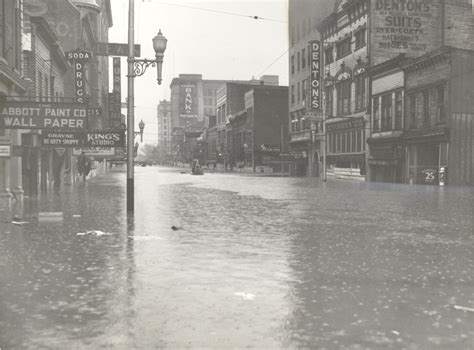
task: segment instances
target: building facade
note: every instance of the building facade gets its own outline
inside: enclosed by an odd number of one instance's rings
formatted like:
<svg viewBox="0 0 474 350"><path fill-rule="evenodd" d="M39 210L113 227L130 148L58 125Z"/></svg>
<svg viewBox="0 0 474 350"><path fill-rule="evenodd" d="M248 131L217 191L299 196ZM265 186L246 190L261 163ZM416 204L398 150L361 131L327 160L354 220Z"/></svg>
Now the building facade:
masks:
<svg viewBox="0 0 474 350"><path fill-rule="evenodd" d="M289 52L289 94L288 98L289 110L289 130L290 154L293 160L291 175L304 176L318 176L320 171L319 160L321 152L314 149L320 149L320 138L317 143L313 136L315 130L311 131L311 121L309 116L310 106L310 51L310 40L320 40L320 34L317 28L321 20L333 11L334 1L322 0L289 0L289 41L290 45Z"/></svg>
<svg viewBox="0 0 474 350"><path fill-rule="evenodd" d="M369 8L369 0L356 0L354 1L337 1L332 14L325 18L320 25L321 37L323 42L324 80L325 109L326 127L325 136L326 142L328 176L333 174L337 177L348 177L365 179L366 171L366 140L369 134L369 118L368 103L369 99L367 71L368 67L368 47L367 42L368 32L367 28Z"/></svg>
<svg viewBox="0 0 474 350"><path fill-rule="evenodd" d="M165 99L159 102L157 109L158 139L159 161L163 164L169 162L172 154L171 151L172 131L172 127L170 109L170 102Z"/></svg>

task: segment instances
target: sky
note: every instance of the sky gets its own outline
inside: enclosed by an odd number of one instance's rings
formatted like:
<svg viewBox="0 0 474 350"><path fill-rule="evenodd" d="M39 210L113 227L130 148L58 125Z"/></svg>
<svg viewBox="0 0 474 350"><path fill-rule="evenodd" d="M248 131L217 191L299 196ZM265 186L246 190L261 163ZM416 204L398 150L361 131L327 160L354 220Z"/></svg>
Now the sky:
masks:
<svg viewBox="0 0 474 350"><path fill-rule="evenodd" d="M138 123L142 118L145 123L144 143L157 144L157 126L156 109L160 100L170 99L170 82L180 74L202 74L203 79L228 79L249 80L253 77L258 78L262 75L280 75L280 85L288 85L288 37L287 33L288 5L287 0L216 0L212 1L190 0L135 0L135 44L141 44L141 58L154 59L152 40L160 28L168 42L163 65L163 80L161 85L156 84L156 68L150 67L143 76L135 78L135 129L138 130ZM128 0L112 0L113 25L109 31L109 41L116 43L128 43ZM122 67L122 99L124 102L127 92L127 62L124 56L121 61ZM257 16L263 18L256 20L245 16ZM122 113L126 114L125 108Z"/></svg>

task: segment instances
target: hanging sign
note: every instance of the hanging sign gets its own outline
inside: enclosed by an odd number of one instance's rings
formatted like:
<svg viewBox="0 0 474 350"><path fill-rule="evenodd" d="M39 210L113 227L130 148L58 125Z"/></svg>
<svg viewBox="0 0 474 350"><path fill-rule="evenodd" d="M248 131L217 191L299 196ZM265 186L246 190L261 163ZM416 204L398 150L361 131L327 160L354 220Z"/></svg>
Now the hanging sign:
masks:
<svg viewBox="0 0 474 350"><path fill-rule="evenodd" d="M64 103L44 103L22 102L14 101L16 102L8 102L0 103L0 128L9 129L61 129L78 130L85 129L87 120L88 111L87 107L78 104Z"/></svg>
<svg viewBox="0 0 474 350"><path fill-rule="evenodd" d="M41 135L42 141L42 146L49 146L70 147L80 147L82 144L82 134L73 132L58 131L54 132L52 131L50 132L46 132Z"/></svg>
<svg viewBox="0 0 474 350"><path fill-rule="evenodd" d="M88 147L125 147L125 138L124 131L96 130L90 130L85 135L83 146Z"/></svg>
<svg viewBox="0 0 474 350"><path fill-rule="evenodd" d="M313 40L315 41L310 41L310 109L316 111L321 111L321 76L320 45L320 41Z"/></svg>
<svg viewBox="0 0 474 350"><path fill-rule="evenodd" d="M82 103L86 103L85 88L85 65L92 61L92 53L88 51L80 49L75 50L66 52L66 58L73 64L74 68L74 72L76 92L76 98L77 102Z"/></svg>

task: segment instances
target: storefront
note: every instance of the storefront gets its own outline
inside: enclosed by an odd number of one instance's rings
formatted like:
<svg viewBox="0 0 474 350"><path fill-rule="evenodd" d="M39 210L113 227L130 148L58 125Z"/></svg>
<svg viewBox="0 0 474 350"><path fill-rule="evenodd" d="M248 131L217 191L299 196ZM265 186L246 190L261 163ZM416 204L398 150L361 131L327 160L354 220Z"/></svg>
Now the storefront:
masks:
<svg viewBox="0 0 474 350"><path fill-rule="evenodd" d="M441 132L438 134L434 134L415 137L406 136L407 147L406 174L406 182L410 184L416 184L439 185L439 176L441 168L447 172L448 156L448 136L446 132Z"/></svg>
<svg viewBox="0 0 474 350"><path fill-rule="evenodd" d="M404 148L400 137L393 138L375 139L369 139L370 153L368 164L370 168L370 181L379 182L404 183Z"/></svg>
<svg viewBox="0 0 474 350"><path fill-rule="evenodd" d="M326 128L327 138L327 158L328 174L332 174L337 177L346 175L354 177L365 177L365 123L363 117L345 119L341 121L327 122Z"/></svg>

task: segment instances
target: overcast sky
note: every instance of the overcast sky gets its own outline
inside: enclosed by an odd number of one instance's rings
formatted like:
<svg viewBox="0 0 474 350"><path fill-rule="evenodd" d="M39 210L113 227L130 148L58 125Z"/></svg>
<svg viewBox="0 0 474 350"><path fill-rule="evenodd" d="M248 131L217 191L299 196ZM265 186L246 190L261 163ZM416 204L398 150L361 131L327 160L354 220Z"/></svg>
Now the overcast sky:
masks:
<svg viewBox="0 0 474 350"><path fill-rule="evenodd" d="M156 145L157 133L156 107L160 100L170 98L170 85L172 78L184 73L202 74L204 79L233 79L246 80L266 74L280 75L280 85L288 85L288 48L287 25L288 7L287 0L220 0L210 1L188 0L135 0L135 43L141 45L141 58L154 58L152 39L160 29L168 40L168 44L164 59L162 86L156 84L156 69L150 67L144 75L135 79L135 128L141 118L146 123L144 141ZM112 0L113 27L109 30L109 42L126 43L128 39L128 0ZM122 100L125 100L127 88L126 79L126 58L122 58ZM259 16L270 20L257 20L241 16L224 14L219 11L248 16ZM212 10L216 12L188 8L193 7Z"/></svg>

